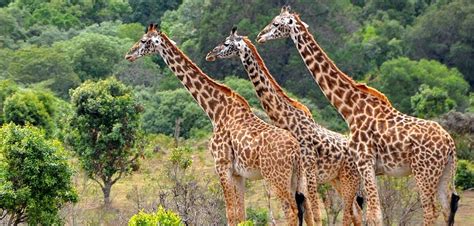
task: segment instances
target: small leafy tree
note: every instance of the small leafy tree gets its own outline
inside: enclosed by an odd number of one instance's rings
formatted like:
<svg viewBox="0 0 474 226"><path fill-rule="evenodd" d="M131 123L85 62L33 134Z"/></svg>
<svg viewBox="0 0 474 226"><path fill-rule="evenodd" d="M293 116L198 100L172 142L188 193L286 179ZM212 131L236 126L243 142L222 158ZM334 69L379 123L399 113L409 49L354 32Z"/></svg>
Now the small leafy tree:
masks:
<svg viewBox="0 0 474 226"><path fill-rule="evenodd" d="M8 216L9 218L8 225L15 225L24 222L34 225L49 225L62 222L57 212L66 202L77 202L77 195L71 182L72 172L67 163L64 151L61 145L58 141L46 139L44 133L40 130L32 126L28 125L24 127L11 123L3 126L0 130L0 220Z"/></svg>
<svg viewBox="0 0 474 226"><path fill-rule="evenodd" d="M153 226L157 225L164 226L178 226L183 225L180 218L177 214L170 210L166 210L161 206L160 205L156 213L151 213L149 214L142 211L141 211L130 218L128 225L131 226Z"/></svg>
<svg viewBox="0 0 474 226"><path fill-rule="evenodd" d="M75 90L71 92L74 113L72 119L70 120L71 134L68 140L74 150L77 154L84 169L90 178L95 181L101 186L104 196L104 202L106 207L110 206L110 194L111 186L117 182L123 175L129 173L137 166L138 158L141 154L141 150L136 147L138 137L139 139L140 117L141 107L135 99L131 89L118 81L114 77L97 82L87 81Z"/></svg>
<svg viewBox="0 0 474 226"><path fill-rule="evenodd" d="M48 136L52 136L55 131L55 125L54 121L57 111L58 100L52 93L45 91L26 89L17 92L6 98L3 108L5 123L12 122L18 125L23 125L30 124L34 126L40 127L46 130Z"/></svg>
<svg viewBox="0 0 474 226"><path fill-rule="evenodd" d="M442 114L447 112L455 107L455 101L450 98L447 93L443 88L437 87L430 88L427 84L422 84L419 89L418 93L411 97L411 107L414 111L414 114L419 117L426 118L431 118Z"/></svg>

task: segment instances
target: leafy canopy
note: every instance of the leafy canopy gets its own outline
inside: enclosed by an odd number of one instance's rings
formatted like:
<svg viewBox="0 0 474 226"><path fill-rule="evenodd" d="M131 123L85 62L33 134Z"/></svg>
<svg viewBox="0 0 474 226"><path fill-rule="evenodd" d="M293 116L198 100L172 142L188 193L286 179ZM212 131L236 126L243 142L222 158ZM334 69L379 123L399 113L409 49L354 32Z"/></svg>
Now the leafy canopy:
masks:
<svg viewBox="0 0 474 226"><path fill-rule="evenodd" d="M66 202L77 202L77 195L71 182L72 172L67 163L66 157L67 155L58 141L47 139L42 131L32 126L20 126L10 123L3 126L0 130L0 210L6 210L9 215L15 218L14 223L27 222L34 225L39 224L46 225L57 224L61 222L58 211Z"/></svg>

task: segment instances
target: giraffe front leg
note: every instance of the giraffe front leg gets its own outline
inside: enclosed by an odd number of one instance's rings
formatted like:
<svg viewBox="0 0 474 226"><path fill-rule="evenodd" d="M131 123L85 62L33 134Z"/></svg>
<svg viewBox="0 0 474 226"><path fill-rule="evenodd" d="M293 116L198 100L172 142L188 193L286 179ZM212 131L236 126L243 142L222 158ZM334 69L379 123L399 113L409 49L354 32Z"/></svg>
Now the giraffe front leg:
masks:
<svg viewBox="0 0 474 226"><path fill-rule="evenodd" d="M221 165L216 165L216 170L220 180L221 185L223 189L224 197L226 208L227 225L232 226L236 226L239 222L237 218L237 209L236 202L237 204L236 184L231 174L231 164L223 164Z"/></svg>

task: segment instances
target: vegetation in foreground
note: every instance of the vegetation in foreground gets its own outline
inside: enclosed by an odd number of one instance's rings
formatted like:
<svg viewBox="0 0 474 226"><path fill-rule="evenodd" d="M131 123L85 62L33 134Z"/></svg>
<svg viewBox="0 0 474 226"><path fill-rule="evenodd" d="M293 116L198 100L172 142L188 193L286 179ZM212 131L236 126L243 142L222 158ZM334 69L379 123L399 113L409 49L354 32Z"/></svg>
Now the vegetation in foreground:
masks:
<svg viewBox="0 0 474 226"><path fill-rule="evenodd" d="M204 62L204 55L236 24L241 32L254 39L257 33L280 9L281 4L271 1L253 1L249 4L237 4L233 1L180 0L80 1L0 0L0 120L2 134L0 152L0 222L23 222L47 224L61 221L73 224L127 224L131 216L142 210L155 214L159 205L177 214L183 223L208 224L224 222L223 204L220 187L214 175L212 158L206 150L206 141L211 130L210 122L177 80L157 57L142 59L132 65L122 58L130 44L142 35L146 24L156 22L205 72L227 84L245 97L259 116L265 117L251 85L238 61L227 61L211 64ZM356 80L365 82L385 93L396 108L407 114L439 121L455 138L459 160L456 182L459 190L473 188L474 97L473 42L474 4L469 0L363 1L319 1L300 0L292 2L292 7L305 20L321 45L340 68ZM290 42L280 41L258 47L268 67L281 85L310 108L316 121L335 131L347 132L346 125L311 80L303 63ZM419 202L410 180L379 177L385 224L418 222L420 214ZM260 182L248 182L247 217L256 225L267 224L271 212L277 223L283 216L276 202L267 203L265 189ZM321 191L325 205L326 223L333 224L339 220L340 203L329 186L323 184ZM466 192L462 198L458 222L471 222L464 209L473 204L472 193ZM98 95L101 84L110 84L109 95ZM54 174L45 173L38 169L51 170ZM58 184L55 189L40 190Z"/></svg>

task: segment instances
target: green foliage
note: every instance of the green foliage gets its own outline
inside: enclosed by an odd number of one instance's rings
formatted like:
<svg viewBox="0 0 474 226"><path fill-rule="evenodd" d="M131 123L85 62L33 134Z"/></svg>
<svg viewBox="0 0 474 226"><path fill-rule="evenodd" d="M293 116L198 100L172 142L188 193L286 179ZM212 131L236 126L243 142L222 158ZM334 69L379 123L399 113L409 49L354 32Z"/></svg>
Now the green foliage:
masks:
<svg viewBox="0 0 474 226"><path fill-rule="evenodd" d="M238 223L238 226L254 226L254 222L251 220L248 220Z"/></svg>
<svg viewBox="0 0 474 226"><path fill-rule="evenodd" d="M139 139L140 119L140 113L142 109L135 98L131 88L127 87L113 78L96 82L87 81L70 93L74 112L70 124L70 133L69 142L78 156L83 167L88 176L97 181L101 181L100 185L102 186L106 205L111 186L125 174L130 172L137 163L137 159L142 151L135 147Z"/></svg>
<svg viewBox="0 0 474 226"><path fill-rule="evenodd" d="M133 41L137 40L141 38L144 32L144 26L138 23L133 23L129 24L123 24L118 26L117 33L118 37L123 39L126 38L127 38Z"/></svg>
<svg viewBox="0 0 474 226"><path fill-rule="evenodd" d="M58 141L46 139L42 131L32 126L18 126L10 123L3 126L0 130L0 210L5 211L13 218L12 223L17 224L23 221L33 225L44 225L59 224L61 221L58 211L66 202L77 202L77 195L71 182L72 172L68 165L65 157L66 155L61 145Z"/></svg>
<svg viewBox="0 0 474 226"><path fill-rule="evenodd" d="M424 14L417 18L413 28L409 30L406 36L406 41L409 47L410 55L416 58L424 58L433 59L442 62L451 67L455 67L459 69L472 86L474 83L474 53L473 49L474 43L473 34L474 30L474 6L470 0L453 0L446 4L440 3L431 8Z"/></svg>
<svg viewBox="0 0 474 226"><path fill-rule="evenodd" d="M190 138L190 132L192 128L204 128L210 131L210 125L209 120L202 109L197 104L190 94L185 89L181 88L180 89L154 92L156 93L149 92L143 101L145 109L143 117L143 129L149 133L163 133L169 135L174 135L177 119L181 120L179 124L180 131L179 135L186 138Z"/></svg>
<svg viewBox="0 0 474 226"><path fill-rule="evenodd" d="M65 53L71 57L74 70L79 76L82 81L89 79L100 79L110 75L113 73L115 65L121 60L123 60L123 54L126 50L126 46L130 44L127 40L122 40L114 37L92 33L84 33L60 44L56 45L56 49L62 49Z"/></svg>
<svg viewBox="0 0 474 226"><path fill-rule="evenodd" d="M253 108L257 108L262 109L258 98L256 95L252 82L247 79L237 78L239 77L233 76L226 76L224 80L224 84L225 84L245 98Z"/></svg>
<svg viewBox="0 0 474 226"><path fill-rule="evenodd" d="M140 23L144 25L148 25L150 23L160 23L162 15L168 10L172 10L178 7L182 2L182 0L130 0L129 3L132 9L132 12L129 18L130 21L135 21Z"/></svg>
<svg viewBox="0 0 474 226"><path fill-rule="evenodd" d="M411 109L413 109L415 115L422 118L432 118L436 116L447 112L451 110L455 107L456 102L448 97L447 91L443 89L438 87L430 88L428 85L422 84L420 88L418 93L411 97Z"/></svg>
<svg viewBox="0 0 474 226"><path fill-rule="evenodd" d="M474 165L471 161L467 160L459 160L457 165L455 181L456 181L456 186L459 187L464 190L472 188L474 188Z"/></svg>
<svg viewBox="0 0 474 226"><path fill-rule="evenodd" d="M262 208L256 209L250 207L246 209L247 217L247 221L243 222L242 222L238 225L242 224L243 225L248 225L248 224L244 222L249 222L253 223L251 225L259 226L263 226L268 225L268 215L269 217L268 211L266 208Z"/></svg>
<svg viewBox="0 0 474 226"><path fill-rule="evenodd" d="M171 163L171 164L175 165L184 170L188 169L191 165L192 164L192 160L190 156L189 155L192 149L184 147L180 147L172 150L170 155L169 160Z"/></svg>
<svg viewBox="0 0 474 226"><path fill-rule="evenodd" d="M8 73L10 78L20 83L27 84L49 81L48 87L60 96L64 98L67 96L69 89L77 86L79 82L78 78L67 58L64 55L52 48L46 47L33 47L26 47L14 52L12 60L8 66Z"/></svg>
<svg viewBox="0 0 474 226"><path fill-rule="evenodd" d="M4 123L5 122L4 113L3 111L5 99L14 93L19 89L16 83L11 80L0 80L0 125Z"/></svg>
<svg viewBox="0 0 474 226"><path fill-rule="evenodd" d="M56 117L58 100L51 92L27 89L25 90L18 91L5 99L3 109L5 122L12 122L18 125L25 125L30 124L39 127L44 128L49 136L53 136L56 131L56 124L54 120Z"/></svg>
<svg viewBox="0 0 474 226"><path fill-rule="evenodd" d="M416 110L411 108L411 101L410 97L415 95L423 83L431 87L437 87L447 92L447 98L452 99L454 103L449 103L448 106L454 104L458 110L462 110L467 107L468 99L466 95L469 88L469 86L460 73L455 69L450 69L438 62L425 60L413 61L403 57L392 60L382 63L378 73L380 75L372 79L369 83L386 95L397 109L405 113L412 113Z"/></svg>
<svg viewBox="0 0 474 226"><path fill-rule="evenodd" d="M183 225L179 216L175 213L170 210L166 210L161 206L159 206L157 212L155 213L149 213L149 214L142 211L138 213L131 217L128 223L129 226L153 226L157 225L164 226L178 226Z"/></svg>

